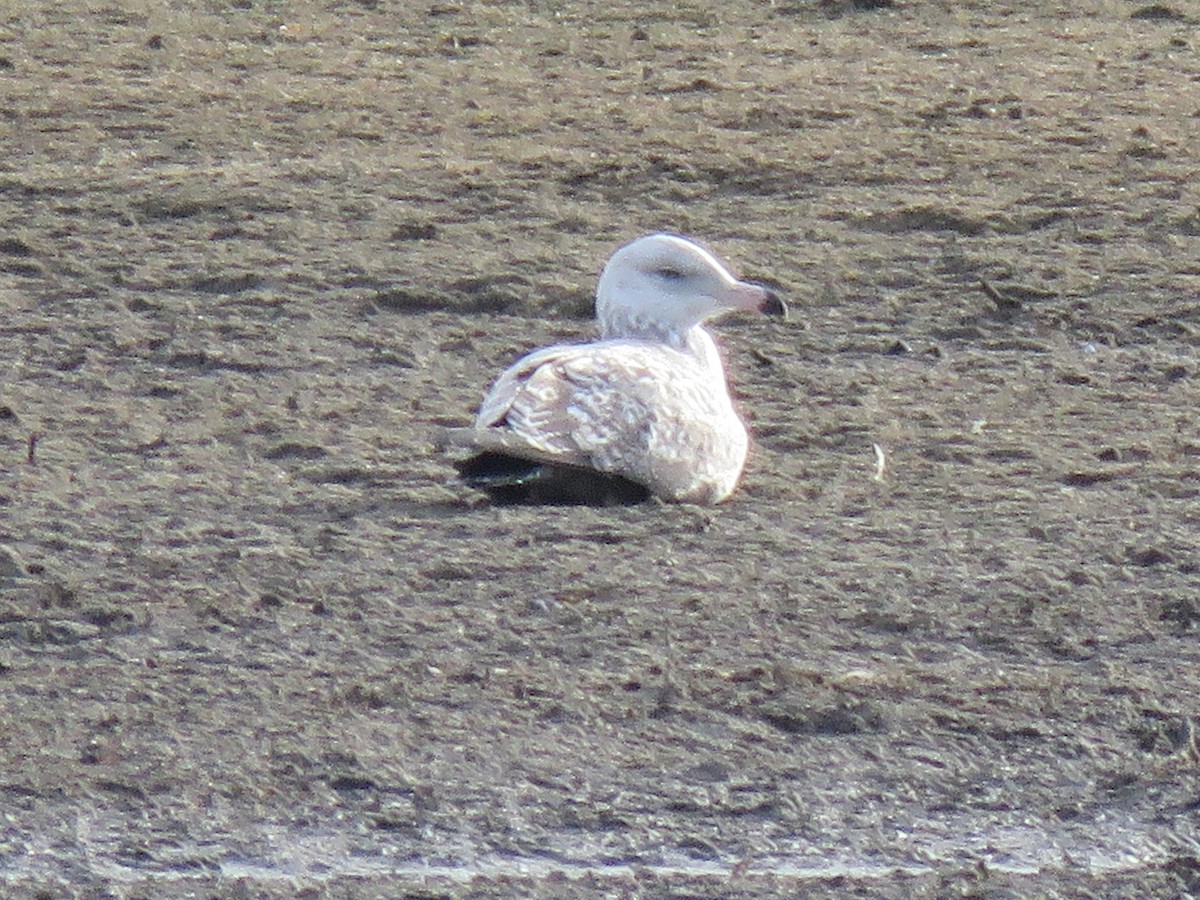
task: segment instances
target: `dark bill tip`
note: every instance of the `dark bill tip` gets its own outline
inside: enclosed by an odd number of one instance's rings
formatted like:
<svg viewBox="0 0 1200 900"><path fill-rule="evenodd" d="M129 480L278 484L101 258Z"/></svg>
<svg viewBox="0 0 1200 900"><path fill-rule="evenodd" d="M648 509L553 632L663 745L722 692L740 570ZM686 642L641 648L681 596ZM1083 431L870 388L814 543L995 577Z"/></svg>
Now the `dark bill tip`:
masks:
<svg viewBox="0 0 1200 900"><path fill-rule="evenodd" d="M774 292L765 288L765 295L763 300L759 307L759 311L763 314L769 316L775 316L786 319L787 315L787 307L783 300Z"/></svg>

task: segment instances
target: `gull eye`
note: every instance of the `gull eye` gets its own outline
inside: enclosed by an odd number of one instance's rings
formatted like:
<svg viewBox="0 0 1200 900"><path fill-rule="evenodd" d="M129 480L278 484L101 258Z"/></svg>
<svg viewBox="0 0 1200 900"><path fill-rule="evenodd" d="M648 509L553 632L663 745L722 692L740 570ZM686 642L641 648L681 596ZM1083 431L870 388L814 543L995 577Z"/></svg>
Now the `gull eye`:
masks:
<svg viewBox="0 0 1200 900"><path fill-rule="evenodd" d="M657 275L668 280L678 280L683 278L684 274L680 269L668 266L664 266L656 270Z"/></svg>

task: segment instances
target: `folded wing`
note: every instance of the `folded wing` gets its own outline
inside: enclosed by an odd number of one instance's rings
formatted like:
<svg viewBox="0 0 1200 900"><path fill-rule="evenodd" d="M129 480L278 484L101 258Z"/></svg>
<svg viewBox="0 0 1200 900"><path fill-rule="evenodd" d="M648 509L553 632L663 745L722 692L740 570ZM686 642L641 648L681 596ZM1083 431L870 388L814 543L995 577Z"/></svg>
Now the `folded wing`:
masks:
<svg viewBox="0 0 1200 900"><path fill-rule="evenodd" d="M723 379L714 385L712 375L691 356L659 343L617 340L586 345L550 347L521 359L500 377L485 400L475 422L473 445L484 454L493 454L485 468L491 473L500 472L495 453L537 464L509 476L527 480L564 475L556 467L591 471L628 480L663 498L713 503L732 490L744 464L747 441L744 427L731 405ZM464 472L470 481L487 490L486 484Z"/></svg>

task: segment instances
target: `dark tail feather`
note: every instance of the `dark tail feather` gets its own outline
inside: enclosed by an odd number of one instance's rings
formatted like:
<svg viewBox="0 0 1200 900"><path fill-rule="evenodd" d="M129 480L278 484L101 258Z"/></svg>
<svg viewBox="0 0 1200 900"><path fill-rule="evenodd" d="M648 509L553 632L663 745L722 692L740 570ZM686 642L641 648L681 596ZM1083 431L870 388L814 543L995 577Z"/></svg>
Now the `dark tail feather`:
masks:
<svg viewBox="0 0 1200 900"><path fill-rule="evenodd" d="M619 476L578 467L532 461L493 451L486 451L455 464L464 482L471 487L486 492L496 504L570 505L611 506L638 504L650 498L650 492L645 486Z"/></svg>

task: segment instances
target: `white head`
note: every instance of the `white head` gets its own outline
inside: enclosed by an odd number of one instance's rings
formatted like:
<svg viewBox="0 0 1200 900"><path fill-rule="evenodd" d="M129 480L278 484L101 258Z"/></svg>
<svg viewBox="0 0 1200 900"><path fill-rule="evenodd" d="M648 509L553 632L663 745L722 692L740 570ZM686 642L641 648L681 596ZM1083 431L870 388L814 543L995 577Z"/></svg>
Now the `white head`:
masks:
<svg viewBox="0 0 1200 900"><path fill-rule="evenodd" d="M731 310L749 310L771 315L785 315L785 307L778 297L767 288L736 279L719 259L695 243L677 235L654 234L639 238L621 248L610 258L601 275L597 291L596 316L603 337L646 337L674 342L685 337L686 332L710 318Z"/></svg>

